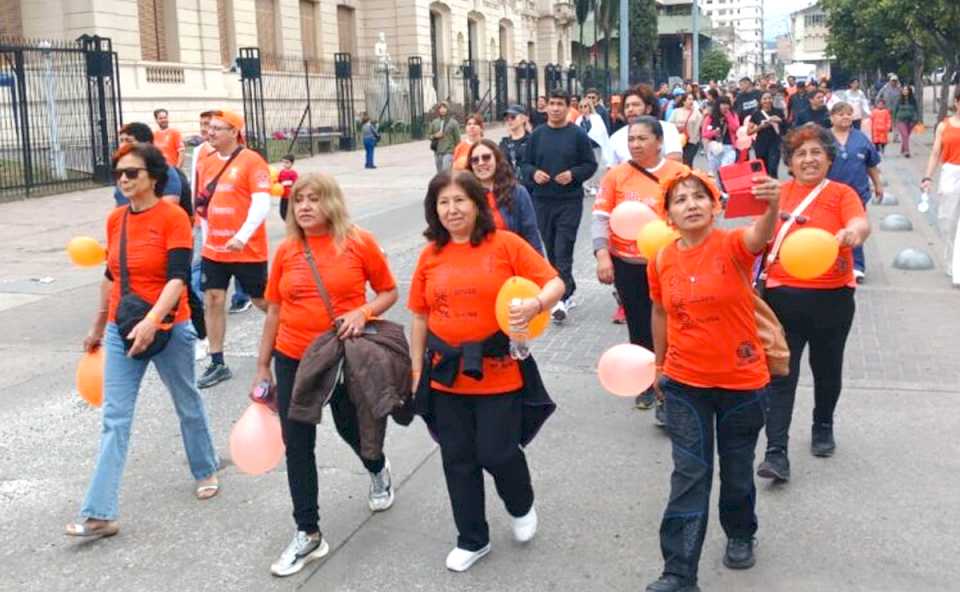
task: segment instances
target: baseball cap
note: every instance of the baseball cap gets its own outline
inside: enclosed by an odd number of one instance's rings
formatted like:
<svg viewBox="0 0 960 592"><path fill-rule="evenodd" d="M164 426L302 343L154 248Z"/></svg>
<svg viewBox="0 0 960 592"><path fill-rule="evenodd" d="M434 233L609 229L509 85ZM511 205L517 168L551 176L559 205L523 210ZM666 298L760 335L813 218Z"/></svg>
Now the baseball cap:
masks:
<svg viewBox="0 0 960 592"><path fill-rule="evenodd" d="M212 112L212 119L219 119L239 132L239 140L243 143L243 134L245 127L245 121L243 116L233 111L224 110Z"/></svg>
<svg viewBox="0 0 960 592"><path fill-rule="evenodd" d="M521 105L517 104L511 104L506 109L503 114L506 115L525 115L526 111Z"/></svg>

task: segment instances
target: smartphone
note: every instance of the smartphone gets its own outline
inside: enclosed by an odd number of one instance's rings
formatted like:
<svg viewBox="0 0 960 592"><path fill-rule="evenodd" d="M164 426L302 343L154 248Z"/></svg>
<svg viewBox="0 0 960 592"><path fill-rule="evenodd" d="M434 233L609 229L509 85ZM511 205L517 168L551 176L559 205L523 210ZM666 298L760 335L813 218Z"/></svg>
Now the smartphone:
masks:
<svg viewBox="0 0 960 592"><path fill-rule="evenodd" d="M752 188L754 184L753 177L757 175L766 176L767 172L763 160L755 159L745 162L737 163L722 167L718 170L720 178L729 197L725 209L725 218L732 218L762 215L766 210L768 204L755 198L752 192Z"/></svg>

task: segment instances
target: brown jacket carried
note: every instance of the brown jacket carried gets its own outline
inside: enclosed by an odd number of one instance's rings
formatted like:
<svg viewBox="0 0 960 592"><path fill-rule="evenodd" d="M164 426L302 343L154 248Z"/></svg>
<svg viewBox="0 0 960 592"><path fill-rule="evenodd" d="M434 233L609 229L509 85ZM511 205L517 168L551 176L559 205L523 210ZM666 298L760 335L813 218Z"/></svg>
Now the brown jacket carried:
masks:
<svg viewBox="0 0 960 592"><path fill-rule="evenodd" d="M332 330L317 337L303 355L296 374L288 416L291 420L307 423L320 424L322 417L322 408L330 399L338 382L342 379L347 395L357 410L361 447L361 457L373 460L381 456L384 442L387 416L393 414L398 423L406 425L413 419L408 410L411 397L411 363L408 344L402 326L389 321L371 320L361 336L341 341Z"/></svg>

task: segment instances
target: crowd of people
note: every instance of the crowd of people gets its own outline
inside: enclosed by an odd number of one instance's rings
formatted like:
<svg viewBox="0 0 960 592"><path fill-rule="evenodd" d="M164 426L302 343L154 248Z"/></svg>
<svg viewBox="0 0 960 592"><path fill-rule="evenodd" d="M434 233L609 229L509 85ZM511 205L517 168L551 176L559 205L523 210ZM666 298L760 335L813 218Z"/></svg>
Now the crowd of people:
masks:
<svg viewBox="0 0 960 592"><path fill-rule="evenodd" d="M288 154L277 172L244 143L244 117L226 109L201 113L202 143L195 149L191 174L182 174L183 141L157 110L158 132L139 122L124 126L113 162L116 206L106 221L108 256L97 312L83 348L106 353L102 434L98 461L78 520L66 526L67 535L85 537L117 535L118 497L139 386L150 361L173 398L198 499L208 500L219 493L219 464L200 391L233 377L224 357L227 294L231 281L265 314L253 386L273 393L284 442L295 535L269 569L276 576L290 576L330 551L319 524L316 430L322 407L329 404L337 431L371 476L367 502L373 512L389 510L396 497L384 440L390 414L403 424L419 414L438 443L458 541L445 560L450 571L465 571L491 550L484 500L484 470L492 476L519 543L534 539L538 526L533 481L524 450L555 408L532 356L517 352L510 338L547 313L554 323L567 323L576 304L573 259L586 197L593 199L589 225L598 281L613 286L629 341L655 353L656 381L635 399L638 408L649 409L671 438L674 468L659 534L665 568L647 592L698 591L698 566L706 532L715 453L720 463L719 518L728 541L722 562L733 570L754 566L754 536L758 529L755 477L789 481L788 443L801 360L807 347L815 386L809 450L816 457L830 457L836 449L834 423L841 390L845 343L855 317L855 289L865 271L862 247L871 232L864 206L883 192L878 165L892 127L898 130L906 158L917 113L913 91L892 77L871 103L854 79L842 93L819 81L740 80L739 88L635 85L605 104L601 92L589 88L582 99L557 89L538 99L535 111L512 104L501 114L508 130L499 143L487 137L484 116L466 113L461 122L442 101L427 131L437 173L425 186L425 244L413 271L406 305L414 317L409 337L382 317L400 298L397 279L374 234L354 224L337 180L318 172L298 175ZM938 165L946 198L939 216L948 238L956 231L960 188L960 115L940 123L922 186L926 190ZM753 176L752 195L766 205L764 213L736 231L714 226L727 198L717 171L753 156L767 171ZM789 234L807 228L822 228L836 238L840 255L824 274L812 279L793 278L777 257ZM610 227L617 205L638 200L677 233L653 258ZM533 281L537 292L509 303L510 336L498 324L495 305L500 287L514 275ZM790 364L775 365L757 319L761 304L780 322ZM274 182L283 186L279 209L286 233L270 261L265 227ZM373 167L374 124L364 121L367 168ZM195 368L206 336L210 363L198 378ZM765 429L765 457L754 472L754 450ZM873 116L872 138L861 131L864 119ZM960 259L948 240L948 262ZM702 152L707 170L695 168ZM780 182L782 163L791 179Z"/></svg>

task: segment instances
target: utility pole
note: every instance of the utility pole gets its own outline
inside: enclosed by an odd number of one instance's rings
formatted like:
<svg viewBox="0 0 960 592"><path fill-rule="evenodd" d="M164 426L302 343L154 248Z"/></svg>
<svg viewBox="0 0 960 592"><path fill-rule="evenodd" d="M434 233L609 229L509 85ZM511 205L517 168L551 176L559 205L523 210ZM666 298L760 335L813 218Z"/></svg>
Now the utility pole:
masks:
<svg viewBox="0 0 960 592"><path fill-rule="evenodd" d="M699 35L699 15L698 0L692 0L692 78L694 83L699 83L700 75Z"/></svg>
<svg viewBox="0 0 960 592"><path fill-rule="evenodd" d="M620 75L620 90L625 91L630 86L630 62L629 57L630 53L629 24L630 0L620 0L619 5L619 53Z"/></svg>

